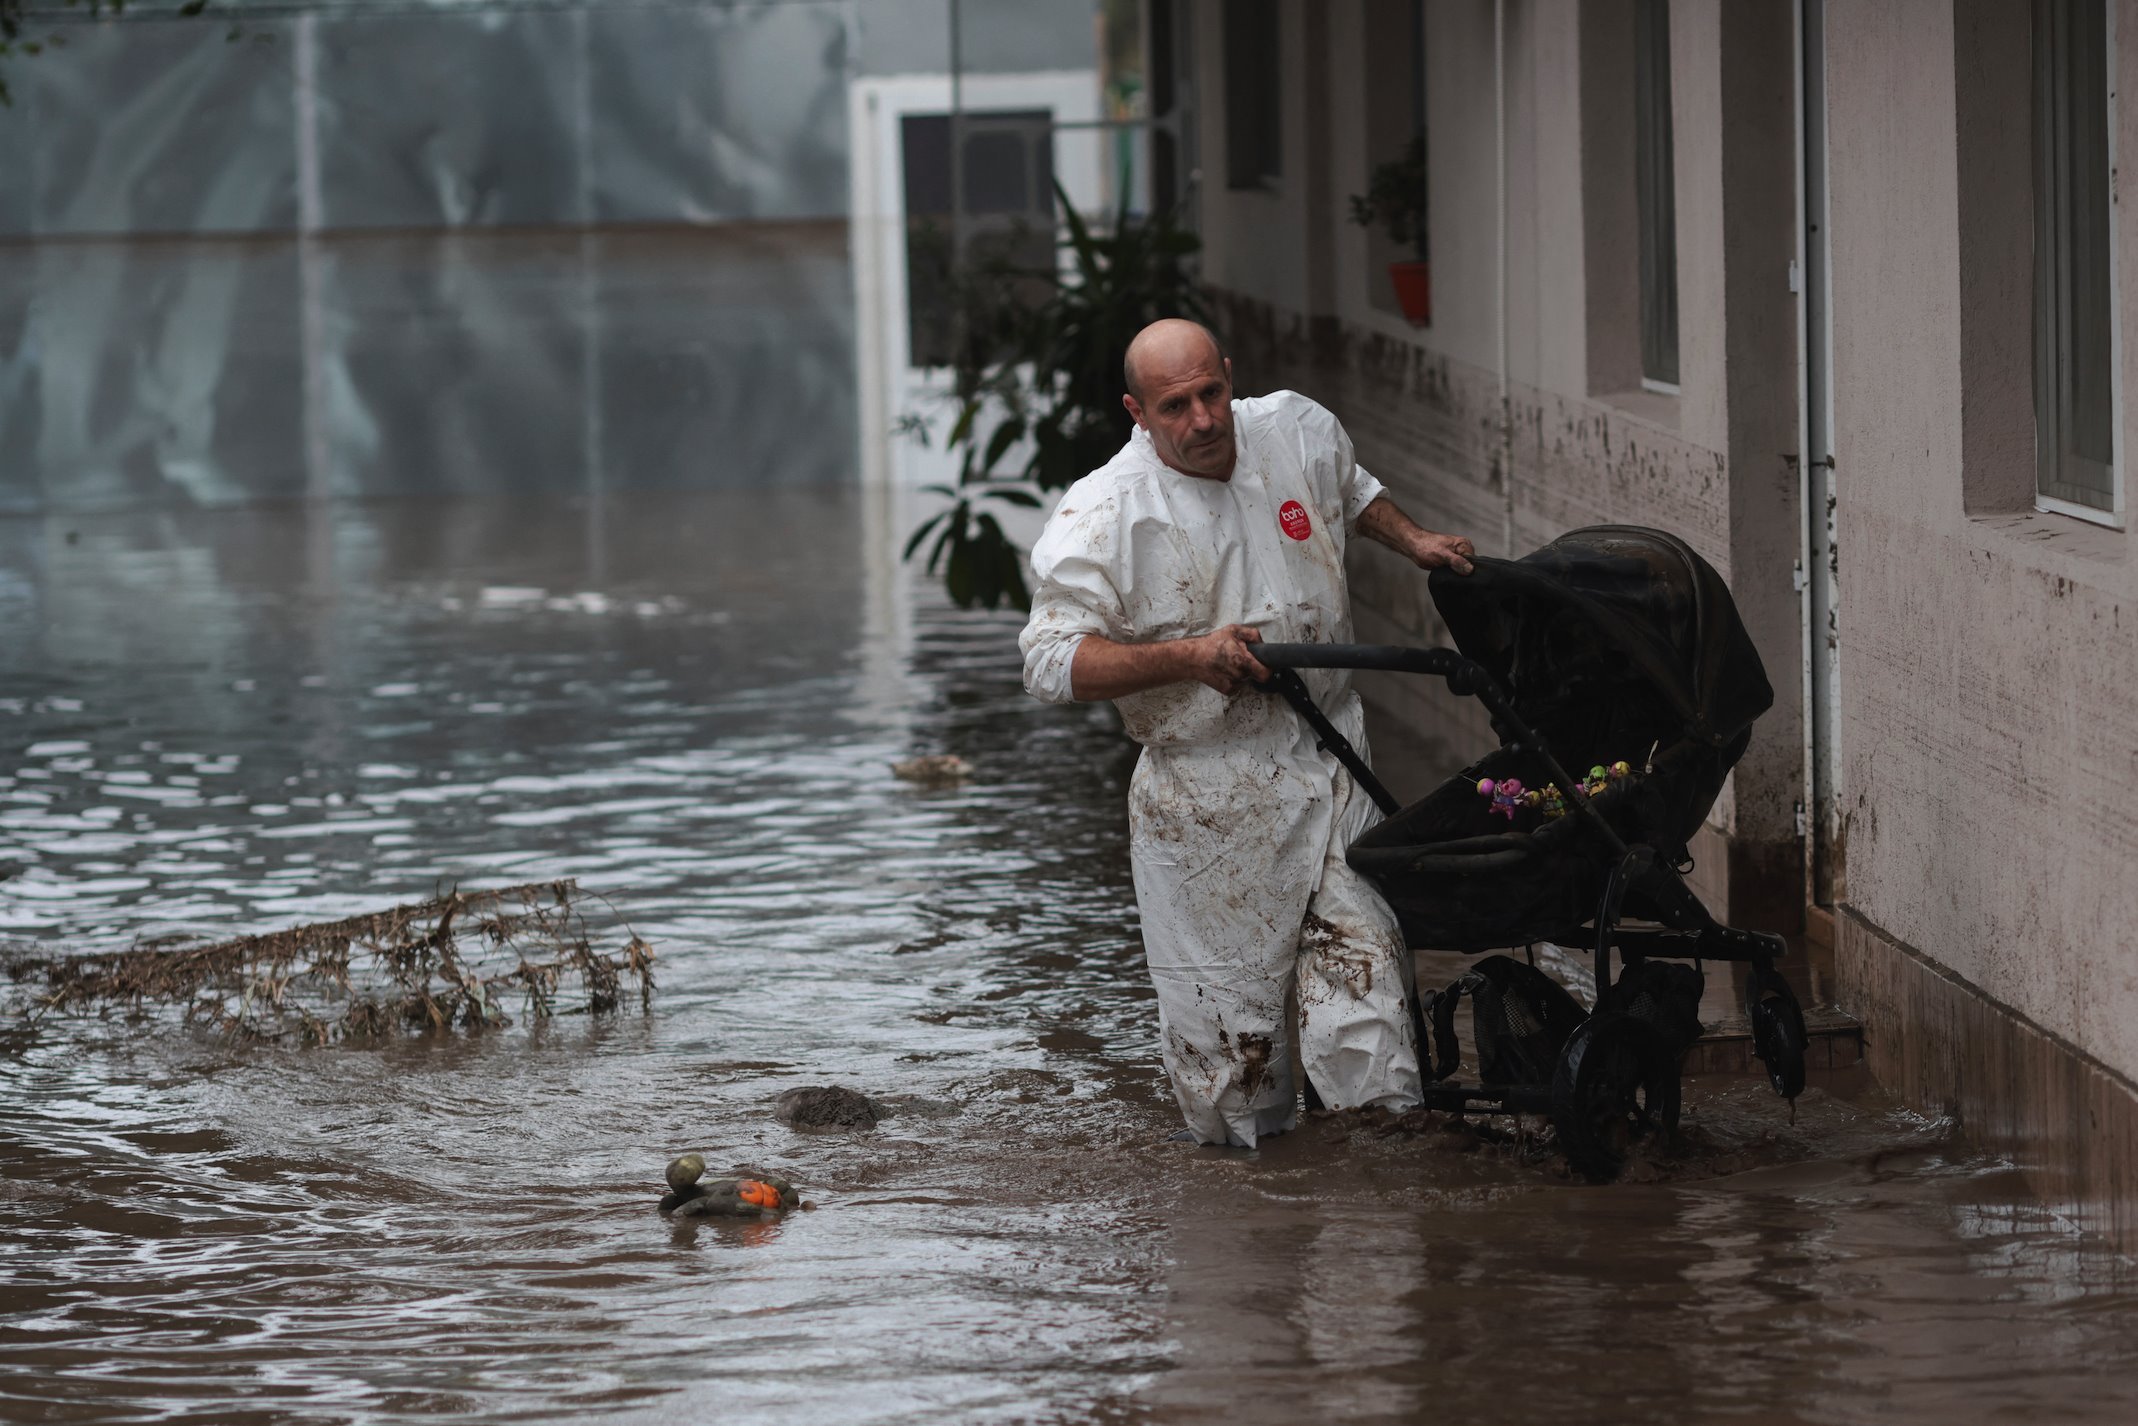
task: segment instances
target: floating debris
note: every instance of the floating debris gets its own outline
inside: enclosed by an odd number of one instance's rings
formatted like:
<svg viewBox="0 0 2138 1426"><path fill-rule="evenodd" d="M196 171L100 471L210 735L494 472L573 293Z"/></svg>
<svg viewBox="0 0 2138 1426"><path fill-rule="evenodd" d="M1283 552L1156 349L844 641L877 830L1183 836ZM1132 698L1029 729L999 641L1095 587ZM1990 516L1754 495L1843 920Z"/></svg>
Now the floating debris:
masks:
<svg viewBox="0 0 2138 1426"><path fill-rule="evenodd" d="M963 758L953 754L931 754L891 763L890 768L897 777L923 785L947 785L961 781L973 773L972 765Z"/></svg>
<svg viewBox="0 0 2138 1426"><path fill-rule="evenodd" d="M837 1128L872 1128L890 1113L882 1104L857 1091L842 1086L810 1086L786 1090L775 1102L775 1118L788 1126L802 1130Z"/></svg>
<svg viewBox="0 0 2138 1426"><path fill-rule="evenodd" d="M702 1155L692 1152L671 1160L665 1172L670 1191L659 1201L660 1213L680 1217L718 1217L763 1218L779 1216L801 1205L798 1191L790 1179L753 1166L741 1166L728 1176L705 1180L705 1163Z"/></svg>
<svg viewBox="0 0 2138 1426"><path fill-rule="evenodd" d="M651 1001L654 952L626 926L620 951L595 950L578 903L578 884L563 880L449 895L366 915L203 945L172 939L144 942L112 955L66 955L19 947L0 951L0 969L34 1016L92 1009L143 1009L152 1004L184 1005L185 1018L243 1038L318 1043L379 1037L397 1031L502 1028L512 1023L504 1004L516 995L532 1018L613 1011L634 980L642 1007Z"/></svg>

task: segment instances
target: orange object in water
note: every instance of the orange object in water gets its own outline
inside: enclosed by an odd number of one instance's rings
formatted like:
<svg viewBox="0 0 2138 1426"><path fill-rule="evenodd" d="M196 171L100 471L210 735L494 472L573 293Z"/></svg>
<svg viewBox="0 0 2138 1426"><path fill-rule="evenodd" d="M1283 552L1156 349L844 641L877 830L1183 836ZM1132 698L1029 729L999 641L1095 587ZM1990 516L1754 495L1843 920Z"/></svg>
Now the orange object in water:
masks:
<svg viewBox="0 0 2138 1426"><path fill-rule="evenodd" d="M781 1206L780 1192L775 1186L758 1180L742 1179L737 1182L737 1195L743 1201L763 1208L776 1209Z"/></svg>

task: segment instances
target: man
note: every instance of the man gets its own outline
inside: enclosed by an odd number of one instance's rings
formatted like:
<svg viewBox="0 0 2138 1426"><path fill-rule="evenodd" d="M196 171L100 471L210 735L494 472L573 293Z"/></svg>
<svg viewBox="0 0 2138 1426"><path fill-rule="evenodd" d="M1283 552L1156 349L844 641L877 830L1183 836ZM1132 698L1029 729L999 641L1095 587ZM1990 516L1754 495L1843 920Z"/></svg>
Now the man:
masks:
<svg viewBox="0 0 2138 1426"><path fill-rule="evenodd" d="M1131 856L1149 966L1159 999L1163 1059L1194 1140L1250 1146L1297 1123L1288 1001L1297 1000L1303 1069L1327 1106L1409 1108L1421 1097L1416 1043L1405 1003L1410 962L1391 910L1343 858L1374 816L1372 803L1287 705L1250 687L1269 674L1252 652L1258 642L1346 642L1352 639L1343 558L1353 529L1430 568L1470 572L1471 542L1418 528L1356 463L1347 435L1329 411L1294 393L1234 401L1231 366L1207 328L1171 319L1142 330L1127 352L1124 403L1138 427L1119 455L1068 490L1034 550L1035 598L1023 641L1026 690L1047 701L1112 699L1143 750L1130 788ZM1344 670L1315 670L1301 676L1338 729L1364 752L1361 705Z"/></svg>

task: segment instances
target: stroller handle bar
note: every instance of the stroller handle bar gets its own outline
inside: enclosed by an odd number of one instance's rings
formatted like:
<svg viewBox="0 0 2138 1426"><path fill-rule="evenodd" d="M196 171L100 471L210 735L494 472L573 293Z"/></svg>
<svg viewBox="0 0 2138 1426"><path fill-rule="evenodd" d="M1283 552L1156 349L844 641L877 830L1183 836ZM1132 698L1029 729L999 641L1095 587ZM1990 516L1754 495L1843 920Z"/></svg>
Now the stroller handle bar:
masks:
<svg viewBox="0 0 2138 1426"><path fill-rule="evenodd" d="M1474 670L1479 677L1491 682L1483 669L1453 649L1380 645L1305 643L1264 643L1251 646L1253 653L1265 666L1291 668L1345 668L1381 670L1443 676Z"/></svg>
<svg viewBox="0 0 2138 1426"><path fill-rule="evenodd" d="M1411 673L1445 678L1452 694L1476 697L1483 703L1505 738L1523 745L1540 758L1579 814L1622 856L1626 845L1590 803L1579 782L1566 771L1519 714L1507 694L1486 669L1454 649L1359 644L1261 643L1250 646L1254 657L1276 673L1263 690L1281 695L1314 730L1323 747L1335 754L1386 815L1394 816L1400 805L1315 704L1295 671L1304 668L1345 668Z"/></svg>
<svg viewBox="0 0 2138 1426"><path fill-rule="evenodd" d="M1506 694L1485 668L1453 649L1360 644L1268 643L1250 646L1255 657L1266 666L1275 669L1326 668L1361 669L1409 673L1446 678L1451 692L1461 696L1476 696L1497 719L1506 720L1513 735L1528 743L1534 739L1515 711Z"/></svg>

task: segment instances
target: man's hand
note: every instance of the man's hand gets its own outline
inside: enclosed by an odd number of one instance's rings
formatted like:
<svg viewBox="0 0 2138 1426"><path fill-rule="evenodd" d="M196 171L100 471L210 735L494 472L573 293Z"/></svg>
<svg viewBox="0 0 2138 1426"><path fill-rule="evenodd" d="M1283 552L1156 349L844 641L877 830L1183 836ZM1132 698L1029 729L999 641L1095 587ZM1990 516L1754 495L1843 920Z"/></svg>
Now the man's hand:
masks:
<svg viewBox="0 0 2138 1426"><path fill-rule="evenodd" d="M1188 646L1183 652L1188 656L1190 676L1228 697L1244 686L1267 681L1270 676L1269 670L1256 659L1247 646L1261 642L1260 632L1250 626L1234 624L1183 642Z"/></svg>
<svg viewBox="0 0 2138 1426"><path fill-rule="evenodd" d="M1460 575L1473 573L1474 546L1468 538L1418 529L1405 552L1421 569L1430 570L1445 567Z"/></svg>
<svg viewBox="0 0 2138 1426"><path fill-rule="evenodd" d="M1417 525L1385 494L1376 497L1358 517L1354 528L1370 538L1389 547L1424 569L1447 568L1460 576L1473 573L1474 546L1468 538L1429 531Z"/></svg>
<svg viewBox="0 0 2138 1426"><path fill-rule="evenodd" d="M1268 680L1270 673L1248 649L1260 641L1259 632L1250 626L1228 625L1201 636L1143 644L1119 644L1093 633L1080 640L1071 666L1072 695L1079 700L1115 699L1164 685L1198 681L1228 696L1253 682Z"/></svg>

